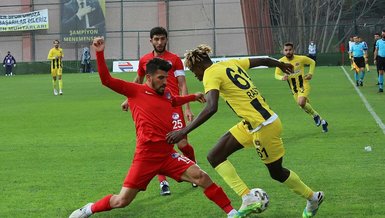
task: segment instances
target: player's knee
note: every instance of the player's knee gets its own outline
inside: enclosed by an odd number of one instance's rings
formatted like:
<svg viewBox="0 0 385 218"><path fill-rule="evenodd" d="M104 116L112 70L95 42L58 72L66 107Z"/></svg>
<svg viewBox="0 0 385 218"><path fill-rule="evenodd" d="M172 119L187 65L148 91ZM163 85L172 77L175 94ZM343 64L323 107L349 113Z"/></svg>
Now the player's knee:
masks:
<svg viewBox="0 0 385 218"><path fill-rule="evenodd" d="M217 167L218 165L224 161L225 160L221 160L223 159L218 156L220 155L216 155L213 151L210 151L207 156L207 159L210 164L213 168Z"/></svg>
<svg viewBox="0 0 385 218"><path fill-rule="evenodd" d="M287 180L288 176L290 175L288 174L282 169L283 170L273 170L269 171L271 178L281 183L282 183Z"/></svg>
<svg viewBox="0 0 385 218"><path fill-rule="evenodd" d="M306 101L299 101L297 102L300 107L303 108L305 107L306 103Z"/></svg>
<svg viewBox="0 0 385 218"><path fill-rule="evenodd" d="M212 181L210 177L209 177L207 173L206 174L203 170L199 170L193 177L192 180L193 178L193 183L197 184L199 186L204 186L209 183L212 183Z"/></svg>

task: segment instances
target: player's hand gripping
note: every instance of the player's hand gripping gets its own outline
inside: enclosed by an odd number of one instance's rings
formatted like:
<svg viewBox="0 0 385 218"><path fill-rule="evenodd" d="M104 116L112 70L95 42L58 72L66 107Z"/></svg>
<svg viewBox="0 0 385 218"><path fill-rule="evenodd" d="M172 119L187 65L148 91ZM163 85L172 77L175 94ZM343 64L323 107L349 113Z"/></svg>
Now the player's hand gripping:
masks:
<svg viewBox="0 0 385 218"><path fill-rule="evenodd" d="M195 100L201 103L205 103L206 101L206 100L203 93L199 92L198 92L194 94L195 96Z"/></svg>
<svg viewBox="0 0 385 218"><path fill-rule="evenodd" d="M168 144L173 144L177 143L181 140L187 135L184 131L185 128L182 128L182 129L170 132L166 135L166 140Z"/></svg>
<svg viewBox="0 0 385 218"><path fill-rule="evenodd" d="M95 50L97 52L104 51L105 47L104 37L95 37L93 41L92 46Z"/></svg>
<svg viewBox="0 0 385 218"><path fill-rule="evenodd" d="M308 73L310 74L306 74L304 78L306 80L311 80L312 78L312 74Z"/></svg>

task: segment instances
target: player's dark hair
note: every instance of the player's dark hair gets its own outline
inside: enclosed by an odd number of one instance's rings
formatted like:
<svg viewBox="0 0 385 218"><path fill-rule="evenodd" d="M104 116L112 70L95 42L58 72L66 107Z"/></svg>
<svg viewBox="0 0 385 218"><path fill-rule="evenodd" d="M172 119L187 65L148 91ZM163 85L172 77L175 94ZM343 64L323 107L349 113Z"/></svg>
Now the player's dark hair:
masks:
<svg viewBox="0 0 385 218"><path fill-rule="evenodd" d="M168 62L163 59L159 58L153 58L152 60L148 61L148 63L146 65L146 74L148 74L153 75L157 70L161 70L167 72L171 69L172 65Z"/></svg>
<svg viewBox="0 0 385 218"><path fill-rule="evenodd" d="M168 35L168 34L166 29L162 27L158 26L159 27L155 27L150 30L150 38L152 39L154 35L162 35L166 36L167 39Z"/></svg>
<svg viewBox="0 0 385 218"><path fill-rule="evenodd" d="M375 35L380 36L381 34L377 32L373 35Z"/></svg>
<svg viewBox="0 0 385 218"><path fill-rule="evenodd" d="M283 45L286 46L292 46L290 47L294 48L294 44L291 42L287 42Z"/></svg>
<svg viewBox="0 0 385 218"><path fill-rule="evenodd" d="M59 40L55 39L53 42L53 43L58 42L56 43L60 44Z"/></svg>

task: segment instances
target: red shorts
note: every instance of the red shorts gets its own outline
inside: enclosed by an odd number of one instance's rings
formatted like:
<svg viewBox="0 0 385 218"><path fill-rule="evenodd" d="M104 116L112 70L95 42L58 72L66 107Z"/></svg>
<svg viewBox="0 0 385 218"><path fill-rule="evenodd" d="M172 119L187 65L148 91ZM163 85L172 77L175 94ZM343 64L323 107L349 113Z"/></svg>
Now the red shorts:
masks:
<svg viewBox="0 0 385 218"><path fill-rule="evenodd" d="M126 177L123 186L128 188L132 188L141 190L145 190L152 178L159 174L167 176L181 183L181 177L184 172L191 166L195 164L193 161L182 155L178 153L174 150L167 155L163 158L157 158L151 159L145 158L141 158L140 155L135 155L134 159Z"/></svg>

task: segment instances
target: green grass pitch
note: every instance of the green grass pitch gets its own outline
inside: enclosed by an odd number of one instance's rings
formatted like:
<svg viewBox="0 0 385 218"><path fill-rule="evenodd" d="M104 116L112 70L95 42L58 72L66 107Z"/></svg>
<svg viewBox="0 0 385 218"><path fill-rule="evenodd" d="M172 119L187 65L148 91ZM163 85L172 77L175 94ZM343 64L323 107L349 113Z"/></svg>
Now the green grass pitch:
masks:
<svg viewBox="0 0 385 218"><path fill-rule="evenodd" d="M122 112L119 105L125 98L101 85L97 74L67 74L63 76L64 96L53 96L50 74L18 75L12 77L0 77L0 217L34 217L38 218L67 217L74 209L99 199L107 194L119 191L132 159L135 143L135 130L130 113ZM340 67L318 67L311 83L312 88L310 99L313 106L329 123L329 132L325 134L313 124L313 119L296 106L286 82L275 81L272 69L252 70L250 74L256 86L276 113L280 116L283 124L283 138L286 150L284 165L293 170L314 190L323 190L327 196L316 217L355 218L384 217L385 199L385 139L383 130L379 127ZM154 179L149 185L146 192L141 192L129 207L98 214L93 217L192 217L216 218L226 216L219 208L204 197L201 188L193 189L189 183L176 183L170 179L172 196L160 197L158 181ZM261 187L271 196L269 209L256 217L300 217L306 201L290 191L283 185L270 179L267 171L254 149L239 151L229 158L250 188ZM206 159L207 153L221 135L239 120L221 99L218 113L188 136L194 147L199 165L225 190L237 209L242 201L209 165ZM377 93L375 69L366 76L364 87L358 88L379 118L385 122L385 95ZM188 72L187 79L190 92L202 91L202 84ZM113 76L131 81L135 73L120 73ZM204 105L193 103L192 108L196 116ZM366 145L372 146L372 152L363 151ZM354 74L346 67L351 79Z"/></svg>

